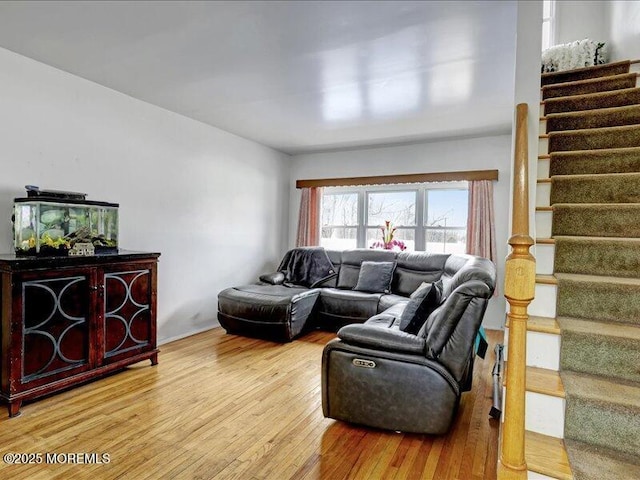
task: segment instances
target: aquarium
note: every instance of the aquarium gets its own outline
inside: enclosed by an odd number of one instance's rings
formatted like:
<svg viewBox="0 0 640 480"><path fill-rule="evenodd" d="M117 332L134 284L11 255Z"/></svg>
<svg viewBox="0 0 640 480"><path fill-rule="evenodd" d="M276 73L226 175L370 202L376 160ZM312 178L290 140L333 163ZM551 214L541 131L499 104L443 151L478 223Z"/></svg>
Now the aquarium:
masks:
<svg viewBox="0 0 640 480"><path fill-rule="evenodd" d="M88 244L92 245L96 253L113 251L117 251L118 243L118 204L74 198L50 197L40 195L14 199L14 246L16 254L25 255L68 255L78 243L84 247Z"/></svg>

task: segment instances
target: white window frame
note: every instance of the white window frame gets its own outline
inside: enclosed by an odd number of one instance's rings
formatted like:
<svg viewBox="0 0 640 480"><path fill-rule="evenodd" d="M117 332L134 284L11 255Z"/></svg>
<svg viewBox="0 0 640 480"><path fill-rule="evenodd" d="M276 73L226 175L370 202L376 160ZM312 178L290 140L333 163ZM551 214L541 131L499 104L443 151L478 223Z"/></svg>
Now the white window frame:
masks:
<svg viewBox="0 0 640 480"><path fill-rule="evenodd" d="M544 23L548 24L548 34L547 38L542 37L542 51L554 45L555 39L555 20L556 0L543 0L543 10L542 27L541 32L544 32ZM549 15L544 17L544 4L549 3Z"/></svg>
<svg viewBox="0 0 640 480"><path fill-rule="evenodd" d="M414 226L395 226L400 230L414 230L415 251L426 251L426 233L428 229L440 230L444 227L428 227L427 222L428 207L427 202L427 191L440 189L447 190L468 190L468 182L463 181L455 182L435 182L416 184L405 184L338 187L324 187L323 198L327 194L350 194L357 193L358 197L357 208L357 215L358 223L356 231L356 248L368 248L367 241L367 229L379 227L381 225L368 225L368 194L376 192L405 192L412 191L416 192L415 214L416 218ZM447 227L447 230L467 231L466 225L462 227ZM325 225L333 227L342 227L342 225Z"/></svg>

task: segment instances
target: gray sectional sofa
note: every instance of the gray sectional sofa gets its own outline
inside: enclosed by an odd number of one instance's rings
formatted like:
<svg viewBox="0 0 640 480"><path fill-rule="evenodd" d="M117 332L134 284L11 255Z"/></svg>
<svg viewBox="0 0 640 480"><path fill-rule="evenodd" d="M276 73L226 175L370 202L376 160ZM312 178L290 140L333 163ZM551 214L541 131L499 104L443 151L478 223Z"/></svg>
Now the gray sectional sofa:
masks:
<svg viewBox="0 0 640 480"><path fill-rule="evenodd" d="M410 432L440 434L448 429L457 409L461 393L471 388L475 341L489 300L494 292L496 277L495 265L489 260L469 255L356 249L344 251L327 251L326 277L304 286L286 286L291 272L279 272L261 277L260 283L223 290L219 295L218 319L227 332L289 342L309 328L338 330L337 337L325 346L322 363L322 403L325 416L350 422L380 428ZM387 275L389 263L393 266L387 289L371 286ZM413 313L413 318L423 317L413 332L407 329L407 312ZM437 302L425 311L421 309L433 292Z"/></svg>
<svg viewBox="0 0 640 480"><path fill-rule="evenodd" d="M290 341L307 329L318 328L337 331L342 326L354 323L363 323L375 315L382 313L395 305L405 305L414 291L424 282L434 282L441 279L446 293L461 279L469 280L477 278L486 283L492 291L495 285L495 268L490 261L469 255L447 254L432 254L424 252L396 252L383 250L356 249L341 251L326 250L326 254L333 267L333 272L325 279L310 286L287 284L285 275L277 273L264 275L254 284L233 287L223 290L218 297L218 319L227 332L279 341ZM362 262L396 262L389 292L370 292L354 290L358 281ZM450 282L455 276L456 282Z"/></svg>

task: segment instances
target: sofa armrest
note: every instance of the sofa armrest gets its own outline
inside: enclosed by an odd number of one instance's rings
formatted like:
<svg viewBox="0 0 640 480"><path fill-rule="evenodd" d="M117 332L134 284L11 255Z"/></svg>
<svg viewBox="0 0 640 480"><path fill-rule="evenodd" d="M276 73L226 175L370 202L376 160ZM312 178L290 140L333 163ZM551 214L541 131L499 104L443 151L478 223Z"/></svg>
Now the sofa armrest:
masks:
<svg viewBox="0 0 640 480"><path fill-rule="evenodd" d="M343 341L350 344L355 344L384 350L414 354L424 355L426 346L426 342L424 338L398 330L389 328L382 328L370 325L362 324L352 324L341 328L338 332L338 337Z"/></svg>
<svg viewBox="0 0 640 480"><path fill-rule="evenodd" d="M284 283L285 277L284 273L280 271L262 275L258 279L263 282L274 285L280 285Z"/></svg>

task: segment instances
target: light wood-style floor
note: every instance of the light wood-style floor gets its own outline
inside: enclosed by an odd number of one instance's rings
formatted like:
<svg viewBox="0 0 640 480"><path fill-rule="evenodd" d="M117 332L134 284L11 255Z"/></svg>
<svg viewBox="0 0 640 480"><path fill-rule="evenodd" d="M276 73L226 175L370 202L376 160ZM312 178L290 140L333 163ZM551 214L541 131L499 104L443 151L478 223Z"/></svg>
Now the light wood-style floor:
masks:
<svg viewBox="0 0 640 480"><path fill-rule="evenodd" d="M43 453L43 463L32 465L8 465L0 460L0 479L136 479L328 479L495 479L498 427L489 417L494 344L502 340L502 332L489 332L490 350L485 361L477 359L473 392L464 394L457 420L448 436L436 437L373 430L323 418L321 409L320 364L323 345L335 335L317 331L286 345L228 335L218 328L162 346L159 366L151 367L147 361L104 379L23 406L21 416L9 420L5 408L0 415L0 453ZM45 453L108 453L109 464L46 464Z"/></svg>

